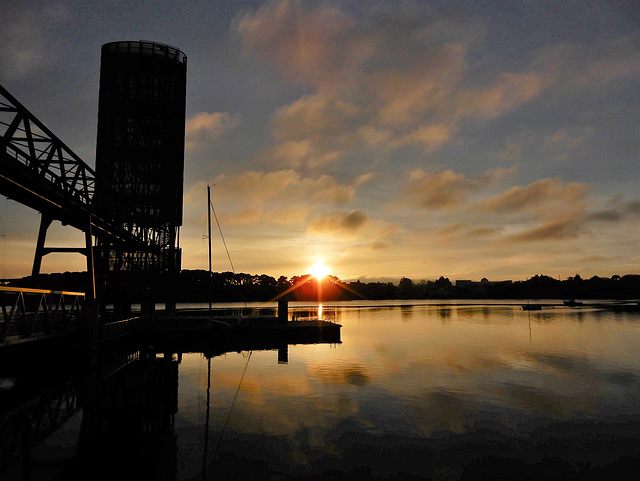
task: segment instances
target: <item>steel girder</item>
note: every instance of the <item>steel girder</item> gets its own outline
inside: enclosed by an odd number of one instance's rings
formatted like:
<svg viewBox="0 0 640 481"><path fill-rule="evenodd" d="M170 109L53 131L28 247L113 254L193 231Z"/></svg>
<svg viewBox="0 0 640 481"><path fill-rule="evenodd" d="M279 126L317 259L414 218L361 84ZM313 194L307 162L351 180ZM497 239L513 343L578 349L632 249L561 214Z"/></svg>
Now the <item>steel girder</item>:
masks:
<svg viewBox="0 0 640 481"><path fill-rule="evenodd" d="M160 246L156 245L154 233L133 229L128 229L112 217L113 213L102 212L99 206L92 203L98 185L94 171L28 110L0 85L0 193L40 212L46 217L59 220L64 224L69 224L84 232L91 231L92 235L107 240L115 245L124 245L151 252L160 251ZM102 195L109 195L107 186L101 186Z"/></svg>

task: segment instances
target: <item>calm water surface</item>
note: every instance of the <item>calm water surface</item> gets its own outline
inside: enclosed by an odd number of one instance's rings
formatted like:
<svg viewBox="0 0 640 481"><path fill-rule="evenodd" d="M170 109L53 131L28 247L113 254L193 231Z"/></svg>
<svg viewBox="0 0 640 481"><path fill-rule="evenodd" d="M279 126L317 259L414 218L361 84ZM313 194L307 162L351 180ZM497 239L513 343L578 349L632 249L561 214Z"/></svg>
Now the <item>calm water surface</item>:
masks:
<svg viewBox="0 0 640 481"><path fill-rule="evenodd" d="M179 370L179 397L175 425L178 447L178 479L191 479L201 474L203 465L215 473L217 459L229 451L239 458L259 462L274 472L294 475L356 471L363 466L375 477L392 477L399 472L446 480L462 473L458 462L466 456L493 454L484 437L488 436L499 445L513 446L514 440L538 438L544 433L572 443L583 434L588 441L580 441L583 454L599 445L596 438L622 426L636 426L640 416L640 320L639 314L560 306L540 311L522 311L519 303L489 302L483 305L424 302L411 305L388 301L373 303L337 303L322 307L322 317L342 324L342 344L289 345L287 363L278 363L276 351L229 353L209 360L199 353L183 355ZM638 455L638 436L629 435L610 453L597 450L605 464L611 456ZM542 454L557 454L544 439L532 446Z"/></svg>
<svg viewBox="0 0 640 481"><path fill-rule="evenodd" d="M491 455L532 465L554 456L573 466L606 466L626 458L640 460L640 314L588 307L569 308L559 305L539 311L523 311L519 302L491 301L474 302L382 301L333 303L321 306L321 317L342 324L340 344L288 345L287 362L279 362L278 350L232 352L208 358L202 352L158 353L150 346L135 351L127 365L100 358L90 363L101 373L77 377L78 411L65 420L53 435L37 444L30 454L32 479L71 479L71 475L109 478L133 472L139 479L392 479L471 479L469 467ZM319 305L291 303L291 312L307 310L317 314ZM46 477L44 466L64 466L63 473ZM18 468L6 472L7 479L27 479ZM85 464L73 465L73 458L87 452Z"/></svg>

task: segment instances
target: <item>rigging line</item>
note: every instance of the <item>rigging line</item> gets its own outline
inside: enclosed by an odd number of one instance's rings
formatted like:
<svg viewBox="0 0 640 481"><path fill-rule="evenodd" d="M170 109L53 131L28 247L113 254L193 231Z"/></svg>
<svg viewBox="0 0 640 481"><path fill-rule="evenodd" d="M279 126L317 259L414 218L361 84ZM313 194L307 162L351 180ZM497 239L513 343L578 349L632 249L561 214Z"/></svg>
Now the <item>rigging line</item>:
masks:
<svg viewBox="0 0 640 481"><path fill-rule="evenodd" d="M236 274L235 268L232 261L223 233L214 208L213 203L209 201L211 211L213 212L215 220L219 230L224 247L233 273ZM244 305L247 309L247 305L243 290L241 290L241 293L243 300Z"/></svg>
<svg viewBox="0 0 640 481"><path fill-rule="evenodd" d="M210 206L217 224L227 255L229 261L233 272L234 274L236 273L231 258L223 233L214 208L212 203L210 203Z"/></svg>
<svg viewBox="0 0 640 481"><path fill-rule="evenodd" d="M214 459L217 459L218 454L221 443L229 422L233 410L241 387L248 365L252 355L252 351L250 351L237 389L233 400L226 420L220 435L215 451L214 455Z"/></svg>

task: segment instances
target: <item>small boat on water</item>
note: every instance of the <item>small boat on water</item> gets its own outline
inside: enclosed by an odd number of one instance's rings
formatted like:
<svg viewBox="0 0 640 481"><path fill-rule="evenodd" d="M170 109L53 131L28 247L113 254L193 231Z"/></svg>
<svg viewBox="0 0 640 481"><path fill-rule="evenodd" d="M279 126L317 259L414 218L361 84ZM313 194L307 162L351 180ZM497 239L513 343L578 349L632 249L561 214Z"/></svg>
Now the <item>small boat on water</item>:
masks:
<svg viewBox="0 0 640 481"><path fill-rule="evenodd" d="M540 304L523 304L522 307L523 310L540 310L542 309L542 305Z"/></svg>
<svg viewBox="0 0 640 481"><path fill-rule="evenodd" d="M583 305L583 302L579 302L574 299L569 299L571 300L567 300L563 301L563 304L568 307L572 307L581 306Z"/></svg>

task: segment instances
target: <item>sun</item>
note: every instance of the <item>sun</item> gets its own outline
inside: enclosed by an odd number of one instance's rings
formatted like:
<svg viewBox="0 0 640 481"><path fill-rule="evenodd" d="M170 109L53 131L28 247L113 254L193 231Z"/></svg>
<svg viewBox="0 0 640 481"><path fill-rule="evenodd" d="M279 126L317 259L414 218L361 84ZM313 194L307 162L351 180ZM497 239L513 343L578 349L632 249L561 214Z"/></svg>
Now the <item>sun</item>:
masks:
<svg viewBox="0 0 640 481"><path fill-rule="evenodd" d="M330 273L330 271L329 267L324 264L320 263L317 263L309 268L309 271L311 275L318 279L324 278L326 276Z"/></svg>

